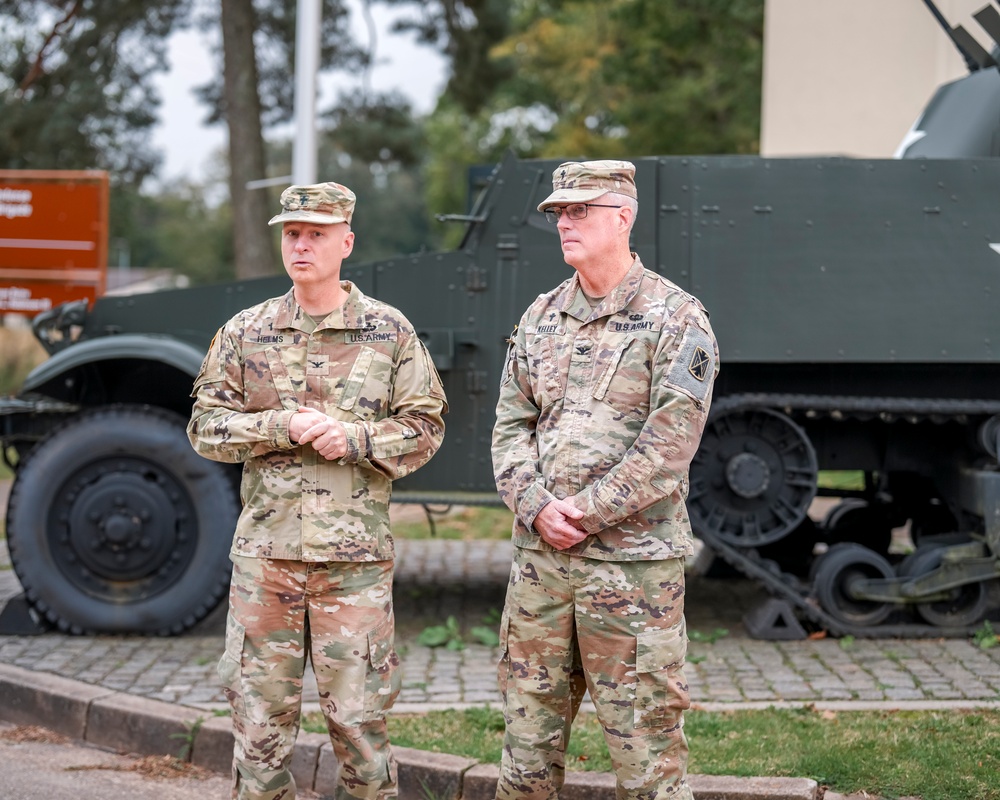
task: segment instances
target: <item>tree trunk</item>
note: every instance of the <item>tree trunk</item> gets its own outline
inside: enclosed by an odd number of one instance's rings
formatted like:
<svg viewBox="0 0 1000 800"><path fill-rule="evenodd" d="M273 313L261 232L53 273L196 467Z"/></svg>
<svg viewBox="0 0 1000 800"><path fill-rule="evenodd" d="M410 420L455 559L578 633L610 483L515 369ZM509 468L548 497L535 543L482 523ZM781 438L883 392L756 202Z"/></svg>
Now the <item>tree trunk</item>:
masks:
<svg viewBox="0 0 1000 800"><path fill-rule="evenodd" d="M266 223L271 215L266 189L247 189L247 182L264 178L266 166L261 123L261 109L253 37L255 26L253 4L247 0L221 0L221 17L224 51L224 104L229 133L230 192L233 211L235 269L237 278L249 278L276 274L280 263L274 248L272 234Z"/></svg>

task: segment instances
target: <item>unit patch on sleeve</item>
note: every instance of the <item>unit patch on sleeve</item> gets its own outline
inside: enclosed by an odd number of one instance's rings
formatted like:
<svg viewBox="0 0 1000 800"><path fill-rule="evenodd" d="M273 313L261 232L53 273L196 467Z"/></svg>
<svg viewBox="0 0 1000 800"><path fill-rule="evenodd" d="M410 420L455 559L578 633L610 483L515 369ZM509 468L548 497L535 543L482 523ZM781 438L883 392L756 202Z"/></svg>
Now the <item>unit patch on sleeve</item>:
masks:
<svg viewBox="0 0 1000 800"><path fill-rule="evenodd" d="M703 381L707 379L710 363L710 358L707 352L700 347L696 347L688 367L689 371L696 380Z"/></svg>
<svg viewBox="0 0 1000 800"><path fill-rule="evenodd" d="M683 334L679 350L670 366L665 382L668 386L678 389L691 396L700 402L704 401L710 389L715 369L714 358L714 347L710 336L695 325L688 325Z"/></svg>

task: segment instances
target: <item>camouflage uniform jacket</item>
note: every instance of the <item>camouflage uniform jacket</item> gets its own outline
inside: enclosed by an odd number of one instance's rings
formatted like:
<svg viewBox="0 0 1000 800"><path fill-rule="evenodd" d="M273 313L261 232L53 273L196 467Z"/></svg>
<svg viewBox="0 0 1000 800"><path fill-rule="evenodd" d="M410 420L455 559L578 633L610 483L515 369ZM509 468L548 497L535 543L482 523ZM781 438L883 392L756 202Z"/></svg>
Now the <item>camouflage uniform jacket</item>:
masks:
<svg viewBox="0 0 1000 800"><path fill-rule="evenodd" d="M429 460L442 443L447 406L441 382L428 353L405 317L395 308L364 295L349 282L342 283L349 296L344 305L317 323L296 304L292 291L236 314L216 335L194 385L195 402L187 433L194 447L202 456L222 462L244 462L241 494L242 506L231 553L244 556L311 561L366 561L391 559L394 552L388 517L391 481L414 471ZM310 444L298 445L289 440L289 420L299 406L314 408L345 424L349 453L340 459L326 461Z"/></svg>
<svg viewBox="0 0 1000 800"><path fill-rule="evenodd" d="M665 559L692 554L691 528L685 505L689 465L697 449L708 413L718 362L717 344L702 304L668 280L644 268L637 257L623 281L592 310L575 275L528 307L512 337L502 381L493 438L493 462L499 495L515 514L514 545L531 549L553 550L532 528L536 514L553 498L565 499L586 513L580 523L591 535L565 552L603 560Z"/></svg>

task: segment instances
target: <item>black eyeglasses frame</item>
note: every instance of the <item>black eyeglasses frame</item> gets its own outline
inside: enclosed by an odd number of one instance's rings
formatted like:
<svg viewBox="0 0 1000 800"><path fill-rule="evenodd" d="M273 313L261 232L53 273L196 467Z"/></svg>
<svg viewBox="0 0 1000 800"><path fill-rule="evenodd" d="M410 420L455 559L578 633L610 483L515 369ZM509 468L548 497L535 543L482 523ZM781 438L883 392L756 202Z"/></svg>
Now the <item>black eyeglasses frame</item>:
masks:
<svg viewBox="0 0 1000 800"><path fill-rule="evenodd" d="M587 209L591 207L612 208L622 208L622 205L614 205L590 203L570 203L563 207L553 207L545 209L544 214L546 218L549 222L554 224L558 222L563 212L570 208L581 207ZM587 218L587 213L586 209L581 216L574 216L570 215L569 219L577 221Z"/></svg>

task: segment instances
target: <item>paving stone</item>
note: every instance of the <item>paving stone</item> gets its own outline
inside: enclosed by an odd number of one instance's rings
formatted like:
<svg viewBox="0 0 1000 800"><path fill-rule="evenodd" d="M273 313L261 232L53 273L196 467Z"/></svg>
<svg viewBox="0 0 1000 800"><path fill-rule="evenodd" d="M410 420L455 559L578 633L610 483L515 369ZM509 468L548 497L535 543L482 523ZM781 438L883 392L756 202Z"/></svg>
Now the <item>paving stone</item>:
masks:
<svg viewBox="0 0 1000 800"><path fill-rule="evenodd" d="M737 704L748 700L806 702L851 699L862 701L962 700L1000 703L1000 648L988 651L965 639L913 640L855 640L848 646L834 639L769 642L750 640L738 632L710 641L691 642L687 673L693 702ZM32 637L0 636L0 663L71 678L104 689L198 706L226 704L214 670L223 645L224 614L214 611L209 622L182 637L160 639L137 636L75 637L52 633ZM512 550L509 542L450 542L446 540L397 541L397 627L403 631L407 612L419 611L428 624L438 624L454 613L465 630L499 610L507 583ZM418 630L396 637L404 685L398 701L413 704L500 703L495 678L499 649L471 643L459 652L416 645ZM0 602L17 593L16 578L0 571ZM306 681L304 691L310 702L319 699L314 682Z"/></svg>

